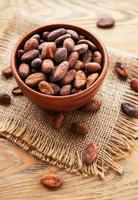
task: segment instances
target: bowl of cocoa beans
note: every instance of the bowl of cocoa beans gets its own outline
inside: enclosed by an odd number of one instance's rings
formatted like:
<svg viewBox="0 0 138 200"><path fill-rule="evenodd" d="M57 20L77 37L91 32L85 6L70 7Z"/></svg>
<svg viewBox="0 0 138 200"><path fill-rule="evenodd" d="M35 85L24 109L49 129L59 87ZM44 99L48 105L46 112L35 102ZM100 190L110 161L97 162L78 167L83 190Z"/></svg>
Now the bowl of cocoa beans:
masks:
<svg viewBox="0 0 138 200"><path fill-rule="evenodd" d="M23 92L31 101L39 106L39 107L57 112L61 111L65 112L74 110L86 104L96 93L100 87L105 77L108 67L108 55L105 46L98 37L82 28L73 25L63 24L52 24L39 27L21 37L15 46L12 53L11 63L14 77L17 83Z"/></svg>

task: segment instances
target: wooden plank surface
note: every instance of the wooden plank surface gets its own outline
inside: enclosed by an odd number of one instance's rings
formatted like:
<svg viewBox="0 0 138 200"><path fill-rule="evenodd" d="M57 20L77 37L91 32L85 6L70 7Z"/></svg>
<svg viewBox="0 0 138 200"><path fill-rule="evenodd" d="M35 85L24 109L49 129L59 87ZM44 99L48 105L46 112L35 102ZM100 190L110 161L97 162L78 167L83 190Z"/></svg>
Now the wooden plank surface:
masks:
<svg viewBox="0 0 138 200"><path fill-rule="evenodd" d="M39 180L40 176L46 173L50 170L57 170L40 161L15 145L0 137L0 200L18 200L23 199L32 200L68 200L92 200L90 199L99 200L138 200L138 143L136 140L135 151L126 161L123 161L125 168L122 176L116 175L110 172L107 176L106 180L102 181L94 178L84 178L67 173L64 171L59 171L64 177L65 183L61 189L56 191L50 191L40 185ZM35 20L42 24L59 22L64 23L70 23L82 26L95 33L103 40L106 45L114 47L137 54L138 46L138 1L136 0L131 1L129 0L122 1L118 0L102 0L98 1L90 0L46 0L20 0L22 1L14 0L6 0L4 1L0 1L0 18L1 24L0 31L3 31L7 21L14 15L19 13L30 20ZM116 19L116 25L113 29L107 30L98 29L95 24L97 19L100 17L109 15Z"/></svg>

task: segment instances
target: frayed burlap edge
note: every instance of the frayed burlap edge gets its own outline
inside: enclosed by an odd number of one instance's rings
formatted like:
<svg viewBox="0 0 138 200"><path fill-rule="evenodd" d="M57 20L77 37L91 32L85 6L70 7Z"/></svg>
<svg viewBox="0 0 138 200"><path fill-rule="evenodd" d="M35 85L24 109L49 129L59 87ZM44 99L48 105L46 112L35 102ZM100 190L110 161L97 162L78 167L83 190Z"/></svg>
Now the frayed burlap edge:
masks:
<svg viewBox="0 0 138 200"><path fill-rule="evenodd" d="M118 160L126 158L132 151L134 147L134 139L138 137L138 130L136 124L137 119L133 119L127 116L120 111L114 130L106 148L102 151L104 151L103 155L92 164L88 166L82 163L82 156L79 151L75 153L69 148L64 145L58 144L54 141L50 139L46 139L34 132L30 134L28 128L21 123L16 121L13 119L7 119L5 122L5 118L1 119L0 126L0 135L18 145L43 161L59 167L65 169L70 172L74 172L78 174L83 174L84 176L97 175L104 179L105 173L110 168L111 168L121 174L123 171L123 167L118 164ZM128 87L123 99L128 102L137 103L137 94ZM131 70L131 74L134 78L137 70L137 66L134 66Z"/></svg>

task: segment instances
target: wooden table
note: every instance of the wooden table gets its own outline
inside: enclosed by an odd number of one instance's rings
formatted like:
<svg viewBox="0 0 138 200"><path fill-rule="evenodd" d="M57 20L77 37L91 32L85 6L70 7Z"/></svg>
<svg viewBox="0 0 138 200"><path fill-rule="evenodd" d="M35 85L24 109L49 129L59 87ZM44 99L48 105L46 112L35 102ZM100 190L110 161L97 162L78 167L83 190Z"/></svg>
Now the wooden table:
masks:
<svg viewBox="0 0 138 200"><path fill-rule="evenodd" d="M19 200L23 199L30 200L45 200L63 200L61 199L78 200L134 200L138 200L138 141L136 143L134 152L127 160L123 161L124 166L124 172L122 176L116 175L111 172L108 174L106 180L102 181L94 178L84 178L70 174L69 174L64 171L59 172L64 175L65 183L62 188L56 191L50 191L39 184L39 179L41 175L45 174L51 167L37 159L17 146L2 138L0 138L0 200ZM47 23L57 22L66 23L72 23L84 27L100 36L106 45L118 48L136 54L138 49L138 0L127 0L123 1L117 0L102 0L98 1L90 0L67 0L69 1L61 0L20 0L22 1L14 0L6 0L0 2L0 20L2 25L5 26L4 21L14 13L28 16L35 20L38 15ZM98 18L104 16L109 16L116 18L116 25L113 29L107 30L98 29L95 24ZM1 32L3 27L0 27Z"/></svg>

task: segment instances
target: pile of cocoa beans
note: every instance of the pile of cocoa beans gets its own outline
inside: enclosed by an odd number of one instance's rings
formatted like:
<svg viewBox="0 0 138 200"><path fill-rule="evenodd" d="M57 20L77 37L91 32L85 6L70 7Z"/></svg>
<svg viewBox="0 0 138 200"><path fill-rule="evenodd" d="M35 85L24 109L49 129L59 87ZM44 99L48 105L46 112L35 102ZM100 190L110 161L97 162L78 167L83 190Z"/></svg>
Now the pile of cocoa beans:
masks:
<svg viewBox="0 0 138 200"><path fill-rule="evenodd" d="M47 95L57 95L63 96L72 94L77 93L91 86L99 76L102 70L102 55L95 45L83 35L79 35L76 31L68 29L60 28L55 30L43 32L40 34L36 34L34 35L26 41L22 48L18 50L18 73L22 80L30 87L38 91Z"/></svg>

